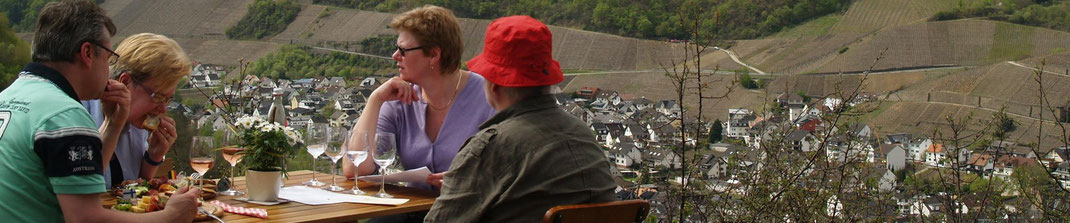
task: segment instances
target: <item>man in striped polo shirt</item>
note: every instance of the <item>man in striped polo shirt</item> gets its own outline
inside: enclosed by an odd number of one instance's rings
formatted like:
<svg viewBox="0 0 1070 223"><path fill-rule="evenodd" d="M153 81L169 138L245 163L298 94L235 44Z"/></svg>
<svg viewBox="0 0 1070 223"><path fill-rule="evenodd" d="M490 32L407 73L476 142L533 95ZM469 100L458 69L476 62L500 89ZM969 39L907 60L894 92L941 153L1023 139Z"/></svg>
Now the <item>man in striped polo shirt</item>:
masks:
<svg viewBox="0 0 1070 223"><path fill-rule="evenodd" d="M109 61L120 57L111 50L111 37L116 31L114 24L97 5L84 0L49 3L41 10L33 43L33 63L27 65L14 82L0 93L0 217L1 221L26 222L190 222L196 213L196 199L200 193L197 189L177 192L167 203L165 210L141 215L103 209L99 197L105 191L100 136L94 122L79 100L129 96L129 92L121 89L105 91L108 84Z"/></svg>

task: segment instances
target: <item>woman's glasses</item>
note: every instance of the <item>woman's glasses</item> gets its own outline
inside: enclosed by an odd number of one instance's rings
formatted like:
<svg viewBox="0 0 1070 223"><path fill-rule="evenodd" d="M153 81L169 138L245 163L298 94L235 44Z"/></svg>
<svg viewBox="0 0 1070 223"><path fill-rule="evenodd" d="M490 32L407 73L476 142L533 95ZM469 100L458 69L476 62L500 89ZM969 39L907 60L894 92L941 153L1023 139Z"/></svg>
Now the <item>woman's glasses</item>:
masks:
<svg viewBox="0 0 1070 223"><path fill-rule="evenodd" d="M395 45L397 49L402 57L403 57L407 56L405 55L407 51L410 51L424 48L424 46L420 46L411 48L404 48L400 46L396 45Z"/></svg>
<svg viewBox="0 0 1070 223"><path fill-rule="evenodd" d="M149 93L151 98L152 98L153 103L165 105L173 101L174 97L172 96L165 96L162 94L158 93L153 89L145 85L141 82L136 83Z"/></svg>

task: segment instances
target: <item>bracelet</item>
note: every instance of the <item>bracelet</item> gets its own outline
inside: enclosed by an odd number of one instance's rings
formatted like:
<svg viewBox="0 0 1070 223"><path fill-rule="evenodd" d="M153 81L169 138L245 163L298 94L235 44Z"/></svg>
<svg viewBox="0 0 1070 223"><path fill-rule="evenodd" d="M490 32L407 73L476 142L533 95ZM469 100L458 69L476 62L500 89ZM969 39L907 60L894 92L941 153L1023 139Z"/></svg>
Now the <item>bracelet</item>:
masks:
<svg viewBox="0 0 1070 223"><path fill-rule="evenodd" d="M163 160L157 162L157 161L152 160L147 151L146 151L143 158L148 164L154 166L158 166L162 164Z"/></svg>

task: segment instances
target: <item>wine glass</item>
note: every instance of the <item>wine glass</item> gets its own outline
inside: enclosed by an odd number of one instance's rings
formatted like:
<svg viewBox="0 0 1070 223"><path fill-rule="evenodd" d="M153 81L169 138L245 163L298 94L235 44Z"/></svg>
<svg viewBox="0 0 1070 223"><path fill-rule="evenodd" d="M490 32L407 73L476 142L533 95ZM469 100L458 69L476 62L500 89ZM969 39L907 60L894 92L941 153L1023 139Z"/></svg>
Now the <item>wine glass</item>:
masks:
<svg viewBox="0 0 1070 223"><path fill-rule="evenodd" d="M346 156L354 166L354 186L350 192L357 195L363 195L367 193L359 189L359 165L367 159L368 155L367 149L372 140L367 132L359 131L352 135L357 142L350 143L346 137L346 144L345 152Z"/></svg>
<svg viewBox="0 0 1070 223"><path fill-rule="evenodd" d="M227 128L224 131L222 139L222 147L221 149L223 158L230 164L229 180L228 180L230 187L225 191L220 192L220 194L231 196L243 195L245 193L234 189L234 170L241 159L245 154L244 152L245 148L238 146L240 143L239 135Z"/></svg>
<svg viewBox="0 0 1070 223"><path fill-rule="evenodd" d="M380 190L376 196L383 198L392 198L393 196L385 192L385 176L386 168L394 162L396 151L396 145L395 136L393 133L381 132L377 132L375 135L376 149L373 155L373 161L380 166L380 174L382 177L382 182Z"/></svg>
<svg viewBox="0 0 1070 223"><path fill-rule="evenodd" d="M323 189L330 191L341 191L346 189L337 185L335 179L338 172L336 166L338 162L345 154L342 144L344 143L344 139L348 133L344 127L329 127L328 130L327 145L325 149L325 154L332 160L330 166L333 173L331 176L331 185Z"/></svg>
<svg viewBox="0 0 1070 223"><path fill-rule="evenodd" d="M191 148L189 152L189 161L192 169L199 173L202 177L214 165L214 151L215 147L212 136L194 136Z"/></svg>
<svg viewBox="0 0 1070 223"><path fill-rule="evenodd" d="M313 158L313 168L312 179L302 184L314 187L324 186L326 184L315 179L315 175L316 159L325 152L327 139L327 129L328 127L326 123L313 123L307 127L307 135L306 140L307 152L311 154Z"/></svg>

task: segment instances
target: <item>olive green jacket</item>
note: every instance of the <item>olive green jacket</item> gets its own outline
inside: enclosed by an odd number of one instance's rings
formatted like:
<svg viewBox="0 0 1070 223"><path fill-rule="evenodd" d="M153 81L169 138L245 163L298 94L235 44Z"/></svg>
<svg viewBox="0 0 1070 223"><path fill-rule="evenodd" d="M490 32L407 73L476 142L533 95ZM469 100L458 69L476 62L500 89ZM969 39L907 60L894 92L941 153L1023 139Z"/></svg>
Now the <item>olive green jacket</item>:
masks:
<svg viewBox="0 0 1070 223"><path fill-rule="evenodd" d="M598 145L592 132L583 122L559 108L552 97L545 95L523 100L500 112L480 126L480 131L466 142L453 161L450 169L444 176L441 195L437 198L424 222L538 222L549 208L561 205L608 202L617 200L614 191L616 185L609 171L611 165Z"/></svg>

